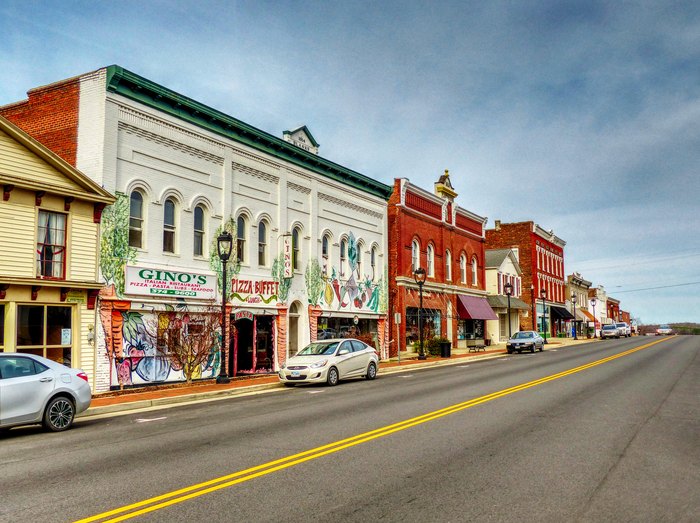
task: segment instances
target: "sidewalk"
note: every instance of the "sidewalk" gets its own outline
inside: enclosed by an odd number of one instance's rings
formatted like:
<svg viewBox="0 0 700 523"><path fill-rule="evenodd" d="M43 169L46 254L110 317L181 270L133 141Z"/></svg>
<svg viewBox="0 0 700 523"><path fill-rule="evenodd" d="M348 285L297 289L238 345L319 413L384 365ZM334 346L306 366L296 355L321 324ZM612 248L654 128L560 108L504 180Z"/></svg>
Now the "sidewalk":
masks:
<svg viewBox="0 0 700 523"><path fill-rule="evenodd" d="M153 409L179 404L238 396L268 390L284 388L275 374L253 376L244 376L232 378L230 384L216 384L213 379L194 383L190 385L182 384L171 384L121 391L114 391L93 396L90 408L77 417L83 419L104 414L123 413L143 409ZM401 353L401 361L395 358L380 361L378 375L383 375L440 366L497 358L507 355L504 342L477 352L469 352L465 349L454 349L450 358L442 358L438 356L430 356L425 360L417 360L417 353ZM576 340L556 337L545 346L545 351L559 347L596 341L585 339Z"/></svg>

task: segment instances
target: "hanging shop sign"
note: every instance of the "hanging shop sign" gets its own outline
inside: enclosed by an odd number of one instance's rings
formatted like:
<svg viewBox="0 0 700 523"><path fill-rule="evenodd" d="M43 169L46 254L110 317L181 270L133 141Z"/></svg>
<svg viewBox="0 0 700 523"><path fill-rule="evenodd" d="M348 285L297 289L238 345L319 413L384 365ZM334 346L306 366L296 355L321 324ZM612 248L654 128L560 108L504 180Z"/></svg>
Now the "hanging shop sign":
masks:
<svg viewBox="0 0 700 523"><path fill-rule="evenodd" d="M197 299L213 300L216 296L216 279L214 275L149 268L127 266L125 272L125 293L138 295L155 296L187 297Z"/></svg>
<svg viewBox="0 0 700 523"><path fill-rule="evenodd" d="M292 235L283 235L283 278L293 278L292 253Z"/></svg>
<svg viewBox="0 0 700 523"><path fill-rule="evenodd" d="M232 301L237 301L249 304L263 303L268 304L271 302L276 301L280 283L274 280L250 279L242 279L236 278L231 280L231 295Z"/></svg>

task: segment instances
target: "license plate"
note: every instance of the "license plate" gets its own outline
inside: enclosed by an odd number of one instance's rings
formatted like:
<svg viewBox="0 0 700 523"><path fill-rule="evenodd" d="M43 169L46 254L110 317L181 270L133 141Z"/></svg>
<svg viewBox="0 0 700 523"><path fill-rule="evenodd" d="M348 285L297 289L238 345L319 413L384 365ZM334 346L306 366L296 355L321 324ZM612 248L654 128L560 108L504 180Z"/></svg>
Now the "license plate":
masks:
<svg viewBox="0 0 700 523"><path fill-rule="evenodd" d="M291 374L292 377L299 377L300 375L300 371L292 371Z"/></svg>

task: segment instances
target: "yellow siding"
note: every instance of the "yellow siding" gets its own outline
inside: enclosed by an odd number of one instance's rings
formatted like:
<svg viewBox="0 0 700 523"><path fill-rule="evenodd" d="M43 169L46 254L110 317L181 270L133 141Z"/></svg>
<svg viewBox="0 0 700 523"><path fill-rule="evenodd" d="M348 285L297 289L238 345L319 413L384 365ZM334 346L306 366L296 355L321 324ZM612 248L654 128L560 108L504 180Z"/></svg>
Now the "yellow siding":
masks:
<svg viewBox="0 0 700 523"><path fill-rule="evenodd" d="M71 245L69 250L70 262L70 272L69 279L81 281L95 281L97 278L96 259L98 246L97 241L97 224L94 223L92 216L87 216L80 214L73 214L71 221L71 233L70 231Z"/></svg>
<svg viewBox="0 0 700 523"><path fill-rule="evenodd" d="M2 254L0 258L0 276L27 277L32 278L36 276L35 261L35 239L36 235L35 228L35 208L18 202L19 198L11 198L8 202L0 201L0 246L2 246Z"/></svg>
<svg viewBox="0 0 700 523"><path fill-rule="evenodd" d="M5 175L27 179L45 184L49 187L58 188L64 188L84 192L83 188L32 153L5 133L0 130L0 163Z"/></svg>

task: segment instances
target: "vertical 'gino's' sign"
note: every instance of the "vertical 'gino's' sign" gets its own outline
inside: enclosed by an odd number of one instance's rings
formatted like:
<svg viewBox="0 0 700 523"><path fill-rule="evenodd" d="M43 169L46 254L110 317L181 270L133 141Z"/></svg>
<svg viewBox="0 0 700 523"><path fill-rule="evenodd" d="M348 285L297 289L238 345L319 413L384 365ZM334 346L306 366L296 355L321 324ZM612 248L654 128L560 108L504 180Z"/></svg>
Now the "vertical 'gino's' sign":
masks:
<svg viewBox="0 0 700 523"><path fill-rule="evenodd" d="M293 278L292 252L292 236L289 234L285 234L283 237L283 278Z"/></svg>

